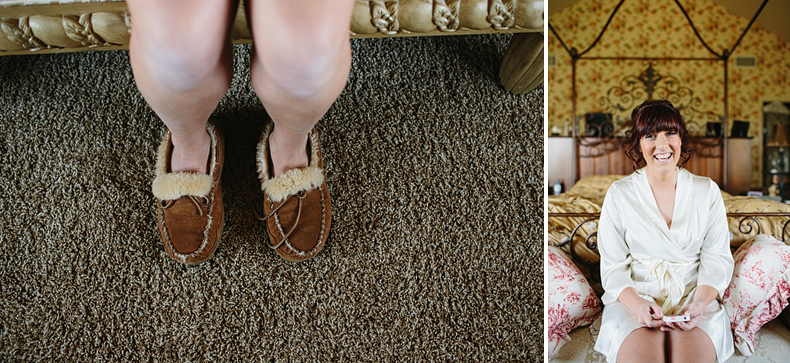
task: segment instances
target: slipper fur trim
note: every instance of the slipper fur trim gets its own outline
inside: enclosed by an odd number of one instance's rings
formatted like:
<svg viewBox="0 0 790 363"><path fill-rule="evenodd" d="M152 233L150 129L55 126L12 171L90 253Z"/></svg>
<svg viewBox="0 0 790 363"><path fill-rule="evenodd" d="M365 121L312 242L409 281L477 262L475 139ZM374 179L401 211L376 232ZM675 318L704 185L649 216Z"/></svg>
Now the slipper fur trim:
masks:
<svg viewBox="0 0 790 363"><path fill-rule="evenodd" d="M154 196L160 200L173 200L185 196L206 197L210 192L213 185L213 178L206 174L190 172L178 172L176 173L170 173L159 176L154 179L152 186Z"/></svg>
<svg viewBox="0 0 790 363"><path fill-rule="evenodd" d="M211 175L191 172L168 172L172 150L171 133L167 130L157 152L157 159L155 167L155 178L152 184L152 191L154 196L160 200L173 200L185 196L206 197L210 192L214 182L212 177L216 163L216 152L211 153ZM217 145L215 130L212 124L208 122L207 130L211 138L212 150L215 150Z"/></svg>
<svg viewBox="0 0 790 363"><path fill-rule="evenodd" d="M282 175L271 179L269 175L268 154L268 137L273 128L273 124L269 123L266 127L264 136L257 146L257 161L259 178L262 184L262 189L272 202L279 202L302 191L307 191L322 185L324 181L323 170L318 167L318 137L315 132L311 132L309 139L311 151L310 165L304 168L294 169L288 171Z"/></svg>
<svg viewBox="0 0 790 363"><path fill-rule="evenodd" d="M322 170L316 167L308 167L298 169L293 169L288 171L284 174L272 179L267 180L262 183L262 188L273 202L279 202L285 199L289 196L296 194L302 191L307 191L318 187L323 184L324 178Z"/></svg>

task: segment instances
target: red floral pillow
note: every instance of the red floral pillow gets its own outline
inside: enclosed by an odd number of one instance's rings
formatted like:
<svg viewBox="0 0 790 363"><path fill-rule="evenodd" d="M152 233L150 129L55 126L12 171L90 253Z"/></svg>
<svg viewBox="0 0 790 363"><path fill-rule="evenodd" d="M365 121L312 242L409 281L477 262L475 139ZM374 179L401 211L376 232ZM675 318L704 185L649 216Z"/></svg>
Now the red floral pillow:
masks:
<svg viewBox="0 0 790 363"><path fill-rule="evenodd" d="M549 358L553 357L563 345L570 341L568 334L574 329L580 326L588 325L596 320L601 310L601 303L585 277L580 271L570 260L564 252L553 246L548 246L547 295L546 307L548 318L548 346Z"/></svg>
<svg viewBox="0 0 790 363"><path fill-rule="evenodd" d="M772 236L761 234L750 239L739 248L734 255L735 265L732 281L725 292L723 298L726 311L728 312L733 332L735 345L744 357L754 355L754 337L756 332L766 323L777 317L788 304L790 293L790 247Z"/></svg>

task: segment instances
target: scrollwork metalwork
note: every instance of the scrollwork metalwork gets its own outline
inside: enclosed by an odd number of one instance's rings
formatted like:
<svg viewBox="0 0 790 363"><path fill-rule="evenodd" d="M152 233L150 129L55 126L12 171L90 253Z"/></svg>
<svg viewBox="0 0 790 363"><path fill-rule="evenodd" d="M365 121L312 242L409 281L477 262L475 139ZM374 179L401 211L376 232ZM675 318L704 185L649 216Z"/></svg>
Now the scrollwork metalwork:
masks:
<svg viewBox="0 0 790 363"><path fill-rule="evenodd" d="M587 267L590 271L590 278L597 282L600 282L599 260L586 260L577 255L575 241L579 230L586 224L591 224L590 228L593 229L597 228L597 221L600 217L596 216L584 220L575 226L568 238L556 246L561 247L567 244L572 260L576 261ZM591 231L584 239L584 244L593 254L600 256L600 255L597 249L597 231Z"/></svg>
<svg viewBox="0 0 790 363"><path fill-rule="evenodd" d="M706 122L720 122L721 117L714 112L702 110L703 103L701 99L695 96L693 90L687 86L683 86L677 77L670 75L662 75L653 68L653 63L648 61L648 67L638 75L628 75L622 78L617 85L607 90L606 95L598 99L598 105L604 111L619 115L626 119L630 117L630 112L639 104L647 100L658 99L665 99L670 101L683 117L692 135L704 135L704 126Z"/></svg>
<svg viewBox="0 0 790 363"><path fill-rule="evenodd" d="M757 233L755 234L760 234L762 229L759 221L755 217L751 216L743 217L739 222L738 227L740 232L745 235L750 235L754 229L751 223L753 220L757 227ZM752 221L745 222L749 220Z"/></svg>
<svg viewBox="0 0 790 363"><path fill-rule="evenodd" d="M587 248L593 251L597 252L597 231L589 234L585 239L585 244ZM595 241L592 241L591 238L595 238Z"/></svg>
<svg viewBox="0 0 790 363"><path fill-rule="evenodd" d="M557 245L559 247L569 244L570 253L573 259L579 261L584 264L592 267L596 265L599 261L587 261L582 259L576 255L574 242L579 231L584 225L592 222L593 223L591 227L593 229L597 227L596 221L600 218L596 216L597 217L591 217L584 220L575 226L568 239ZM584 238L585 244L586 247L596 254L598 254L597 249L597 242L591 242L591 238L595 238L597 241L597 231L593 231Z"/></svg>
<svg viewBox="0 0 790 363"><path fill-rule="evenodd" d="M623 78L618 85L607 90L606 96L599 98L598 104L605 110L615 110L619 113L623 113L632 110L636 105L636 100L642 100L647 98L645 88L640 86L641 82L637 76L630 75Z"/></svg>

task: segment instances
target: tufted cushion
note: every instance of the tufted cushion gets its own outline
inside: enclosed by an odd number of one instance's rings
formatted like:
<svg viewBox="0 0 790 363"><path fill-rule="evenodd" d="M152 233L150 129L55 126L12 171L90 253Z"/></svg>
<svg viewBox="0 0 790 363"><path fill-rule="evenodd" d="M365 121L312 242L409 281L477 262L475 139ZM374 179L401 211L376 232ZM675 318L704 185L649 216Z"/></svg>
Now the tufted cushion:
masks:
<svg viewBox="0 0 790 363"><path fill-rule="evenodd" d="M790 246L771 236L762 234L754 237L742 245L734 254L735 266L732 280L723 297L724 304L729 316L734 337L735 345L744 357L754 355L754 341L755 333L766 323L777 317L788 304L788 299L790 295Z"/></svg>
<svg viewBox="0 0 790 363"><path fill-rule="evenodd" d="M548 319L547 323L548 329L548 350L550 359L564 344L570 341L569 333L577 327L591 324L599 316L601 309L601 303L586 279L579 270L559 248L548 246L548 259L547 282L546 288L548 292L546 304Z"/></svg>

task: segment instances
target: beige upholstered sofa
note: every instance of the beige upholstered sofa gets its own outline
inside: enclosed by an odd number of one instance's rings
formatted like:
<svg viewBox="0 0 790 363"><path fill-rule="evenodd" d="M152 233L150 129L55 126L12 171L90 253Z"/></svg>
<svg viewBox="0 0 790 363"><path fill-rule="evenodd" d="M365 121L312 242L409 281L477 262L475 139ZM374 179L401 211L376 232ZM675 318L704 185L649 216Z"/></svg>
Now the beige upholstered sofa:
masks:
<svg viewBox="0 0 790 363"><path fill-rule="evenodd" d="M513 93L522 94L532 90L543 81L543 44L544 0L356 0L350 30L351 38L509 33L518 33L513 36L500 69L500 80L504 88ZM128 13L125 1L115 0L0 0L0 55L34 54L96 50L127 49L129 41L129 32L133 23ZM236 43L250 42L251 35L248 28L242 1L232 29L232 37Z"/></svg>

